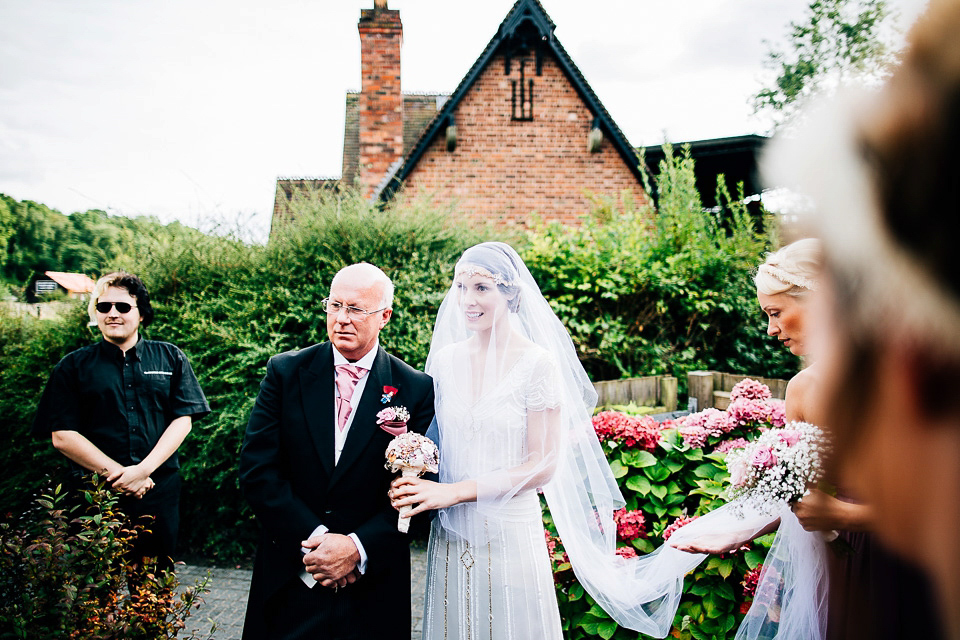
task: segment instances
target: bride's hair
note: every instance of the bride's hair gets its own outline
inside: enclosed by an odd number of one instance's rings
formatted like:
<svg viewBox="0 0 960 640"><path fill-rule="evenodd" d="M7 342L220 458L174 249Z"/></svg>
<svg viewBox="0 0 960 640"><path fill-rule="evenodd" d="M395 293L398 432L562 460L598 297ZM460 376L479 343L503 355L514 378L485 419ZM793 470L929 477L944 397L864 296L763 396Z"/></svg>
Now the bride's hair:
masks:
<svg viewBox="0 0 960 640"><path fill-rule="evenodd" d="M499 290L508 300L508 309L515 313L519 310L520 300L520 282L519 267L514 261L512 249L508 252L509 246L503 243L495 242L487 242L473 246L465 251L456 265L455 272L457 276L464 273L475 274L491 278Z"/></svg>
<svg viewBox="0 0 960 640"><path fill-rule="evenodd" d="M758 293L769 295L785 294L800 297L816 289L823 263L821 243L817 240L808 238L791 243L768 255L766 261L758 267L754 280Z"/></svg>

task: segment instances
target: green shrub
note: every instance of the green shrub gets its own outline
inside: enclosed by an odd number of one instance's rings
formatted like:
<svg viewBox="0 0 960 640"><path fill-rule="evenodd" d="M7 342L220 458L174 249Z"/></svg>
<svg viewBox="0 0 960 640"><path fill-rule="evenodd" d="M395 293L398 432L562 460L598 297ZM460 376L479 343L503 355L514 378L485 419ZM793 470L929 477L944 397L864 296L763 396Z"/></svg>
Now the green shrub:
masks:
<svg viewBox="0 0 960 640"><path fill-rule="evenodd" d="M202 601L209 579L201 581L177 594L178 581L173 571L156 571L155 567L131 568L125 564L124 557L142 526L130 530L118 507L115 493L105 489L102 480L81 493L87 505L68 499L59 484L36 499L34 507L18 518L10 516L0 524L0 616L0 637L39 640L69 638L123 638L149 640L177 637L186 627L186 619Z"/></svg>
<svg viewBox="0 0 960 640"><path fill-rule="evenodd" d="M577 229L556 224L540 225L529 236L530 244L521 250L524 259L548 300L573 337L583 364L594 381L637 375L672 374L679 379L681 394L686 392L686 372L699 369L716 369L772 377L790 377L797 369L797 361L764 334L764 322L750 274L761 261L768 244L743 204L720 192L728 216L704 210L694 186L693 163L686 149L675 158L671 152L661 164L658 209L647 205L621 212L603 205Z"/></svg>
<svg viewBox="0 0 960 640"><path fill-rule="evenodd" d="M45 472L49 473L63 465L63 457L54 450L49 439L33 439L29 433L40 396L48 377L59 360L69 352L90 342L92 334L86 326L87 318L85 310L78 303L58 321L40 320L31 316L17 316L0 312L0 425L0 467L5 471L0 477L0 513L10 512L19 513L26 509L32 498L43 485Z"/></svg>

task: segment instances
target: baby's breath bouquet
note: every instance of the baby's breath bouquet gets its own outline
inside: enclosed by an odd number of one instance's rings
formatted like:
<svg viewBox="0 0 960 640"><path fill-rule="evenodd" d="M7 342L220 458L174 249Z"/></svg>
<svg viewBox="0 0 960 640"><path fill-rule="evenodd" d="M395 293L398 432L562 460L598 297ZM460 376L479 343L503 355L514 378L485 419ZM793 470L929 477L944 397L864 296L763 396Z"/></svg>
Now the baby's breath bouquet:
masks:
<svg viewBox="0 0 960 640"><path fill-rule="evenodd" d="M780 511L784 504L800 499L820 480L823 474L823 460L827 452L827 439L820 428L806 422L790 422L782 428L769 429L740 449L731 450L726 457L731 485L728 490L728 497L731 501L740 499L741 503L763 513L774 515Z"/></svg>

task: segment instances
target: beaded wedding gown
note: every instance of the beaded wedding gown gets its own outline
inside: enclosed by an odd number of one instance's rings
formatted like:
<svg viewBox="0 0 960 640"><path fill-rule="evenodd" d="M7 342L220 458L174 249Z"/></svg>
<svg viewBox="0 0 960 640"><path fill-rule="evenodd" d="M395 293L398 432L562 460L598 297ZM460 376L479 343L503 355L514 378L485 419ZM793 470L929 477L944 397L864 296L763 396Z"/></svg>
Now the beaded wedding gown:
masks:
<svg viewBox="0 0 960 640"><path fill-rule="evenodd" d="M423 633L423 639L483 639L526 640L534 638L561 639L562 635L551 567L546 545L539 498L534 486L500 496L495 515L483 514L476 503L461 504L444 511L444 527L439 517L433 521L428 550L427 586ZM431 364L437 392L436 403L438 422L441 426L445 468L455 470L451 482L469 478L495 478L503 471L523 464L529 457L531 444L527 416L559 407L559 392L554 363L545 350L535 346L525 349L495 385L474 400L464 380L458 379L456 364L465 362L465 348L462 343L446 346Z"/></svg>

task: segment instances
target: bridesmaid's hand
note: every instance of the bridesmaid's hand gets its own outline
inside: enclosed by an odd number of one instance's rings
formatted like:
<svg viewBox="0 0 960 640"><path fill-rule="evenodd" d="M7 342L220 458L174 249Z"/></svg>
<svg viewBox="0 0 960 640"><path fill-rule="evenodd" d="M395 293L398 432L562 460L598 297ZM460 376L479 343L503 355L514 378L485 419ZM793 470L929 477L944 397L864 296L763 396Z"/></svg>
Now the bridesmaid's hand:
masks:
<svg viewBox="0 0 960 640"><path fill-rule="evenodd" d="M791 508L803 528L808 531L827 531L836 530L859 531L870 529L871 510L866 506L859 504L842 501L818 489L812 489L807 495L792 504Z"/></svg>
<svg viewBox="0 0 960 640"><path fill-rule="evenodd" d="M689 540L676 541L670 540L667 544L687 553L720 554L737 550L741 548L751 540L728 534L705 534Z"/></svg>
<svg viewBox="0 0 960 640"><path fill-rule="evenodd" d="M412 510L400 517L411 517L428 510L450 507L460 502L456 489L456 485L439 483L419 478L401 477L394 480L388 493L392 506L396 509L409 505L415 505Z"/></svg>

